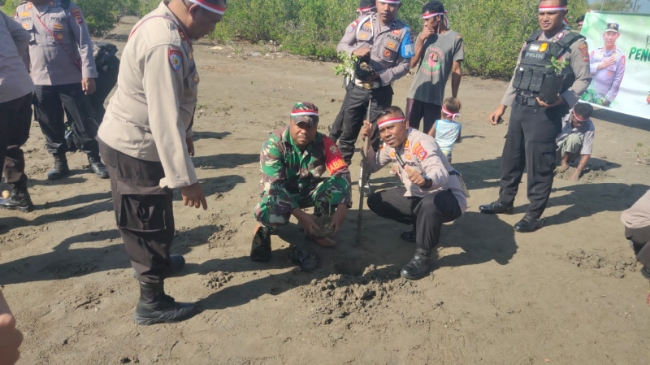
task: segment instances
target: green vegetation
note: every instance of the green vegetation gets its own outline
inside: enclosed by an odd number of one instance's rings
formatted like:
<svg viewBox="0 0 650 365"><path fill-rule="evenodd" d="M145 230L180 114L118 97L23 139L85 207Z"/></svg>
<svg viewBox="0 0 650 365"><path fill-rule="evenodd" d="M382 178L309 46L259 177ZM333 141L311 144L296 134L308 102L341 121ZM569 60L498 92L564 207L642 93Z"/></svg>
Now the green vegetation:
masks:
<svg viewBox="0 0 650 365"><path fill-rule="evenodd" d="M281 49L292 53L327 59L337 59L336 46L350 22L355 19L359 0L230 0L228 4L228 11L211 36L212 40L223 43L244 40L257 44L270 41L281 45ZM442 0L448 11L452 29L462 34L465 42L465 56L464 68L473 74L494 77L510 77L522 43L537 27L537 1L505 0ZM159 4L159 0L76 0L77 4L82 8L92 34L98 36L106 34L123 15L144 15ZM397 16L411 26L413 35L417 36L422 27L421 8L428 0L409 0L404 3ZM589 5L587 0L571 0L569 4L568 20L572 23L577 17L585 13ZM629 0L604 0L604 7L611 11L624 11L633 9L636 2ZM2 10L12 15L19 0L7 0ZM591 5L599 11L600 1Z"/></svg>

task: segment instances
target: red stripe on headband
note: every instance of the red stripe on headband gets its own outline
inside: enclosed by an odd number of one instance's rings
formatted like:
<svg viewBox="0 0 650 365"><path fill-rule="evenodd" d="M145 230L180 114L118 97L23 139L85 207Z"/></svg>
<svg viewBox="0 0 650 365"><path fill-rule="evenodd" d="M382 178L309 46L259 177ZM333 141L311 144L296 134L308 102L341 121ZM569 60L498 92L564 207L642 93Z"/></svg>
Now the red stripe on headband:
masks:
<svg viewBox="0 0 650 365"><path fill-rule="evenodd" d="M197 4L206 9L213 12L221 15L225 14L226 10L226 9L210 3L206 0L190 0L190 2Z"/></svg>
<svg viewBox="0 0 650 365"><path fill-rule="evenodd" d="M574 110L572 110L572 113L573 115L578 121L583 122L587 121L589 119L587 118L588 119L583 119L576 114Z"/></svg>
<svg viewBox="0 0 650 365"><path fill-rule="evenodd" d="M387 124L398 123L402 122L406 119L401 117L397 117L395 118L391 118L383 120L380 122L378 122L378 127L380 127Z"/></svg>
<svg viewBox="0 0 650 365"><path fill-rule="evenodd" d="M369 6L371 7L361 8L357 8L358 13L359 12L363 12L374 9L377 7L375 6Z"/></svg>

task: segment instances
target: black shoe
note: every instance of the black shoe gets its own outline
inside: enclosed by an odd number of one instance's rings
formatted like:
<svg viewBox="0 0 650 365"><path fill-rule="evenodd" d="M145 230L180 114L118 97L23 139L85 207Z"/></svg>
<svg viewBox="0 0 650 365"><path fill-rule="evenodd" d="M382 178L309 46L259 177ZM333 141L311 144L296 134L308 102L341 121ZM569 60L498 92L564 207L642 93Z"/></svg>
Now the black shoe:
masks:
<svg viewBox="0 0 650 365"><path fill-rule="evenodd" d="M425 253L416 251L416 253L409 263L401 269L400 275L405 278L411 280L415 280L419 279L423 277L428 273L431 268L432 262L431 256Z"/></svg>
<svg viewBox="0 0 650 365"><path fill-rule="evenodd" d="M170 269L170 276L174 276L180 273L180 271L184 268L185 264L185 260L183 256L181 255L170 255L171 266ZM131 269L131 275L135 278L137 279L137 273L135 269Z"/></svg>
<svg viewBox="0 0 650 365"><path fill-rule="evenodd" d="M250 256L250 259L255 262L268 262L271 258L271 232L269 228L264 226L258 225L252 244Z"/></svg>
<svg viewBox="0 0 650 365"><path fill-rule="evenodd" d="M486 214L513 214L513 205L506 205L499 202L501 201L496 201L489 204L484 205L480 205L479 208L480 212Z"/></svg>
<svg viewBox="0 0 650 365"><path fill-rule="evenodd" d="M642 276L647 279L650 280L650 267L646 266L643 266L640 272L641 272Z"/></svg>
<svg viewBox="0 0 650 365"><path fill-rule="evenodd" d="M158 323L170 323L179 322L190 318L197 314L198 310L194 303L177 303L174 298L164 293L164 288L163 283L155 284L144 283L140 282L141 297L138 303L133 317L136 323L140 325L150 325ZM150 301L143 298L152 298Z"/></svg>
<svg viewBox="0 0 650 365"><path fill-rule="evenodd" d="M64 153L60 154L54 154L54 165L52 169L48 173L48 180L58 180L69 174L70 172L65 154Z"/></svg>
<svg viewBox="0 0 650 365"><path fill-rule="evenodd" d="M413 229L407 231L403 231L400 235L400 238L405 241L413 243L416 243L416 231L414 226Z"/></svg>
<svg viewBox="0 0 650 365"><path fill-rule="evenodd" d="M521 220L517 223L514 226L515 231L525 233L533 232L537 230L543 226L544 219L539 219L526 216Z"/></svg>
<svg viewBox="0 0 650 365"><path fill-rule="evenodd" d="M90 167L90 168L99 178L104 179L108 179L109 175L107 170L105 166L98 157L94 157L88 156L88 160Z"/></svg>
<svg viewBox="0 0 650 365"><path fill-rule="evenodd" d="M34 210L34 206L32 202L29 194L26 187L26 184L22 183L20 187L19 184L15 184L11 192L9 197L5 199L0 198L0 209L18 210L25 213L30 212Z"/></svg>

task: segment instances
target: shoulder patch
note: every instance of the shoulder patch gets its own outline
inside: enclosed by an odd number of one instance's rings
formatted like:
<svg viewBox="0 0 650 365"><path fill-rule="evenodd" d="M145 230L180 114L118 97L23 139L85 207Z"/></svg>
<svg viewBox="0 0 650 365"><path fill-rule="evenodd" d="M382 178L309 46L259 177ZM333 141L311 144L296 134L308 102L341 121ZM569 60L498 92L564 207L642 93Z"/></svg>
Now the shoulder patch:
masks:
<svg viewBox="0 0 650 365"><path fill-rule="evenodd" d="M626 58L623 54L621 57L621 64L624 65L626 64Z"/></svg>
<svg viewBox="0 0 650 365"><path fill-rule="evenodd" d="M400 35L402 31L403 30L397 29L396 29L392 31L392 34L396 35Z"/></svg>
<svg viewBox="0 0 650 365"><path fill-rule="evenodd" d="M340 152L337 147L332 140L328 137L323 137L323 144L325 155L326 164L329 171L331 175L340 170L347 167L347 165L343 159Z"/></svg>
<svg viewBox="0 0 650 365"><path fill-rule="evenodd" d="M589 56L588 47L586 43L583 44L579 46L579 48L580 51L582 56L582 61L588 63L589 61Z"/></svg>
<svg viewBox="0 0 650 365"><path fill-rule="evenodd" d="M76 17L77 16L81 16L81 10L78 8L76 8L71 10L71 14Z"/></svg>
<svg viewBox="0 0 650 365"><path fill-rule="evenodd" d="M358 24L359 20L355 20L350 24L346 30L346 34L348 34L354 32Z"/></svg>
<svg viewBox="0 0 650 365"><path fill-rule="evenodd" d="M174 71L178 71L181 68L182 64L182 53L178 50L170 49L168 53L168 56L170 64L174 70Z"/></svg>
<svg viewBox="0 0 650 365"><path fill-rule="evenodd" d="M27 6L27 9L32 9L33 7L33 5L30 1Z"/></svg>
<svg viewBox="0 0 650 365"><path fill-rule="evenodd" d="M413 150L413 152L419 161L423 161L428 155L428 153L422 146L420 142L418 142L414 145Z"/></svg>

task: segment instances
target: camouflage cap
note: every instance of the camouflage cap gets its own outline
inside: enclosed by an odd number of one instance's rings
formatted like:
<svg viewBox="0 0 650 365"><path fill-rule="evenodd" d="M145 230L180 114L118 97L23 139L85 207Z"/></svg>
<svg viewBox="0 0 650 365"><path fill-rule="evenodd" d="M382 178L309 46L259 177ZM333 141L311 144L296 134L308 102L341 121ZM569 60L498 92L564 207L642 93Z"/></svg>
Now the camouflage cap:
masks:
<svg viewBox="0 0 650 365"><path fill-rule="evenodd" d="M617 23L607 23L606 30L605 32L614 32L619 33L619 24Z"/></svg>
<svg viewBox="0 0 650 365"><path fill-rule="evenodd" d="M291 119L297 124L303 122L308 123L310 127L317 125L319 121L318 109L313 103L307 102L299 102L294 105L291 114Z"/></svg>

